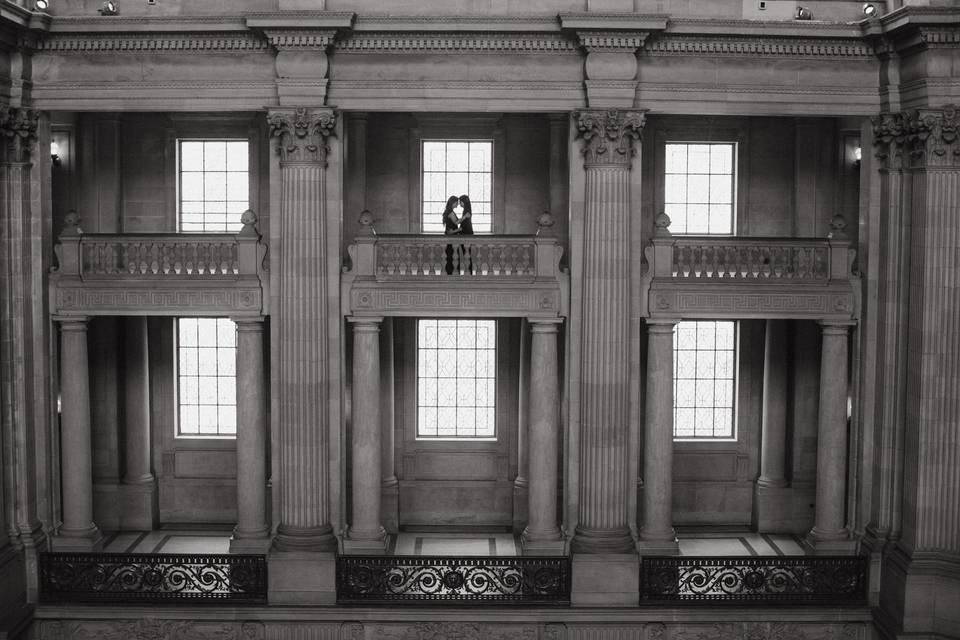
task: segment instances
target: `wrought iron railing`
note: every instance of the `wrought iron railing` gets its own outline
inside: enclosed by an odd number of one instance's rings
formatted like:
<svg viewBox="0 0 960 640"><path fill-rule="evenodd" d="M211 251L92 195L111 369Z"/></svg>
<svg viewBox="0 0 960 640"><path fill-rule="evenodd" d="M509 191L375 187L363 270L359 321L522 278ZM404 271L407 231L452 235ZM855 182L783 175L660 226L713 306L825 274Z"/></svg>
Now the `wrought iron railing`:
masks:
<svg viewBox="0 0 960 640"><path fill-rule="evenodd" d="M569 557L458 557L414 556L340 556L336 561L337 604L361 604L406 602L428 604L517 604L566 605L570 603L571 571Z"/></svg>
<svg viewBox="0 0 960 640"><path fill-rule="evenodd" d="M641 603L682 603L805 604L865 604L867 596L867 558L862 556L718 557L651 556L642 558L640 577Z"/></svg>
<svg viewBox="0 0 960 640"><path fill-rule="evenodd" d="M195 602L265 603L267 598L267 567L265 555L201 554L52 553L41 553L39 564L41 600L45 602L117 602L130 601L156 603L163 602Z"/></svg>

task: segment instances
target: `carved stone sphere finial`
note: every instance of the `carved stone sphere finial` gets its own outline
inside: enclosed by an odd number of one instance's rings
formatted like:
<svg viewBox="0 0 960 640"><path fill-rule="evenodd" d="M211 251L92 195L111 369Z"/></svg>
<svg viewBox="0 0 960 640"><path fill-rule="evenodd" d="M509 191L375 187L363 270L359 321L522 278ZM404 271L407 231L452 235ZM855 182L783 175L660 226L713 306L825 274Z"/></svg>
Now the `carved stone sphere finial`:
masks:
<svg viewBox="0 0 960 640"><path fill-rule="evenodd" d="M537 235L544 234L556 223L549 211L544 211L537 219L537 227L538 225Z"/></svg>
<svg viewBox="0 0 960 640"><path fill-rule="evenodd" d="M360 214L358 218L358 222L361 227L361 234L366 235L377 235L374 226L374 215L368 210L364 209Z"/></svg>
<svg viewBox="0 0 960 640"><path fill-rule="evenodd" d="M250 209L246 209L241 216L241 222L243 226L239 234L244 236L257 235L257 232L255 226L258 218L254 211Z"/></svg>
<svg viewBox="0 0 960 640"><path fill-rule="evenodd" d="M79 226L80 222L80 218L75 210L70 210L65 216L63 222L63 228L60 235L62 237L67 237L76 236L82 234L82 231Z"/></svg>
<svg viewBox="0 0 960 640"><path fill-rule="evenodd" d="M655 219L655 227L654 236L659 237L672 236L671 232L669 231L669 227L672 221L665 212L660 212Z"/></svg>
<svg viewBox="0 0 960 640"><path fill-rule="evenodd" d="M831 238L843 239L847 237L846 231L847 223L841 215L837 214L832 219L830 225L831 231L827 236Z"/></svg>

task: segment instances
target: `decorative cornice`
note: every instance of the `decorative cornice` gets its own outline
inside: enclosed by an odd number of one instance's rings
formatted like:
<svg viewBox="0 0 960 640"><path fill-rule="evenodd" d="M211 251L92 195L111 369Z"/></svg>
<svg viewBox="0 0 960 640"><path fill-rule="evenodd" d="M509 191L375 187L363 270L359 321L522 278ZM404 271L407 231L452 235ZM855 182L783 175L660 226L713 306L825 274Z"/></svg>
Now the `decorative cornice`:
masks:
<svg viewBox="0 0 960 640"><path fill-rule="evenodd" d="M960 109L955 105L947 105L940 109L917 109L896 113L885 114L873 119L874 137L877 157L885 161L888 167L897 167L908 156L913 162L928 166L956 165L960 158Z"/></svg>
<svg viewBox="0 0 960 640"><path fill-rule="evenodd" d="M268 122L270 129L270 138L277 138L277 150L281 157L281 162L316 162L326 167L328 149L327 140L334 132L337 114L333 109L327 108L310 109L303 107L286 109L271 109L268 114Z"/></svg>
<svg viewBox="0 0 960 640"><path fill-rule="evenodd" d="M945 28L920 28L920 40L929 48L934 48L945 47L952 48L960 45L960 27L949 27Z"/></svg>
<svg viewBox="0 0 960 640"><path fill-rule="evenodd" d="M272 46L278 50L306 50L325 51L333 44L336 34L336 30L330 29L323 30L311 29L265 29L264 32Z"/></svg>
<svg viewBox="0 0 960 640"><path fill-rule="evenodd" d="M135 52L232 51L261 51L269 49L269 44L265 39L255 34L246 32L228 33L206 33L117 34L53 34L39 41L36 48L40 51L60 52L69 53L75 52L94 53Z"/></svg>
<svg viewBox="0 0 960 640"><path fill-rule="evenodd" d="M653 55L743 56L806 57L848 57L870 58L874 55L873 47L861 39L757 38L678 35L664 34L647 42L643 52Z"/></svg>
<svg viewBox="0 0 960 640"><path fill-rule="evenodd" d="M641 139L641 133L645 123L645 111L635 110L628 111L608 110L582 110L574 114L580 137L583 142L582 153L584 157L585 166L609 164L624 165L628 166L635 152L633 142Z"/></svg>
<svg viewBox="0 0 960 640"><path fill-rule="evenodd" d="M357 33L346 39L335 44L336 51L354 53L399 52L413 52L436 51L444 52L461 51L476 53L488 52L495 53L508 51L513 52L538 53L574 52L578 49L576 43L559 34L521 33L436 33L425 32L417 33L365 32Z"/></svg>
<svg viewBox="0 0 960 640"><path fill-rule="evenodd" d="M589 52L599 51L608 52L628 52L632 53L643 46L649 32L641 31L578 31L577 35L581 45Z"/></svg>
<svg viewBox="0 0 960 640"><path fill-rule="evenodd" d="M33 147L37 140L38 114L30 109L14 108L0 105L0 133L4 140L2 163L29 163Z"/></svg>

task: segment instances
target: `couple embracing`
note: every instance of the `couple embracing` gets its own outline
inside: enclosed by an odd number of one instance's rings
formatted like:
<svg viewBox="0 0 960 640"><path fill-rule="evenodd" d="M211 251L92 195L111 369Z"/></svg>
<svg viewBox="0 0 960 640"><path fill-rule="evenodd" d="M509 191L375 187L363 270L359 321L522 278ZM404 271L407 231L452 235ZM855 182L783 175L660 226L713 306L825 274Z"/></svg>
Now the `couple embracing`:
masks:
<svg viewBox="0 0 960 640"><path fill-rule="evenodd" d="M472 207L468 195L463 195L459 197L451 196L448 200L443 213L444 235L473 235L472 216ZM470 247L461 244L455 251L454 245L447 245L445 270L447 274L460 273L472 273L472 260L469 256Z"/></svg>

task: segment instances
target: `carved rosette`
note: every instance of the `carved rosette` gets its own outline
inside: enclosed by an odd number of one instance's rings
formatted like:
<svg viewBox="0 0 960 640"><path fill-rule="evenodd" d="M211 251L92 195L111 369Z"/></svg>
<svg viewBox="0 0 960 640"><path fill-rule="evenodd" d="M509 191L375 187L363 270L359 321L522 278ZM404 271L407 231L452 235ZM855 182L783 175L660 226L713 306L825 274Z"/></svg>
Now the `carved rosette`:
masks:
<svg viewBox="0 0 960 640"><path fill-rule="evenodd" d="M906 166L955 166L960 164L960 142L957 137L960 132L960 109L955 105L947 105L938 109L917 109L885 114L873 119L874 142L877 157L884 161L886 168L900 168Z"/></svg>
<svg viewBox="0 0 960 640"><path fill-rule="evenodd" d="M635 153L634 142L640 140L645 121L645 112L638 110L625 111L619 110L583 110L575 113L579 135L583 143L582 153L586 167L597 165L618 165L628 167Z"/></svg>
<svg viewBox="0 0 960 640"><path fill-rule="evenodd" d="M278 152L281 157L281 162L316 162L326 167L329 150L327 139L334 134L337 115L334 109L297 107L297 108L272 110L267 114L271 138L276 139Z"/></svg>
<svg viewBox="0 0 960 640"><path fill-rule="evenodd" d="M3 153L0 161L7 163L29 163L32 150L37 140L38 114L32 110L5 106L0 106L0 132L4 138Z"/></svg>

